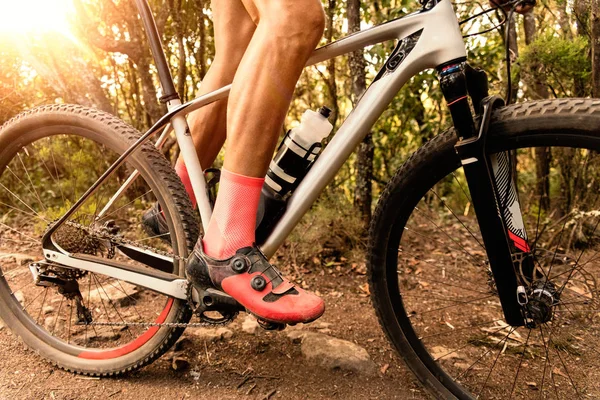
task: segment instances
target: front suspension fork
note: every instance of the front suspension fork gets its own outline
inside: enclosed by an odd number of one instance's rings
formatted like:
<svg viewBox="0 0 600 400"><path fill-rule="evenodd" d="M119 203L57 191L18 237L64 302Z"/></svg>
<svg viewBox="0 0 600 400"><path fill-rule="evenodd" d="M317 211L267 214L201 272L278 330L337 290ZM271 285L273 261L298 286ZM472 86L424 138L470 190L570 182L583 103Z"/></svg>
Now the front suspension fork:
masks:
<svg viewBox="0 0 600 400"><path fill-rule="evenodd" d="M437 69L441 88L450 110L458 139L455 148L462 164L493 276L504 314L507 323L513 326L523 326L527 318L523 295L523 285L533 282L535 271L534 262L529 246L520 208L510 152L487 154L486 139L493 109L504 105L503 100L496 96L487 96L487 78L484 72L475 70L463 62L445 64ZM468 98L470 94L476 112L481 112L480 124L477 128L471 112Z"/></svg>

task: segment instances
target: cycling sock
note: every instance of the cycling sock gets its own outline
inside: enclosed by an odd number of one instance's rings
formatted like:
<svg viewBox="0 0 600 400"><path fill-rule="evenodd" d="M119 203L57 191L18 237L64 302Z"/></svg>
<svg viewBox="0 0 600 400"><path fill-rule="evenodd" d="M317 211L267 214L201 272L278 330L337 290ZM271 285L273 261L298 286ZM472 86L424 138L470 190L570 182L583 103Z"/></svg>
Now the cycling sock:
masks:
<svg viewBox="0 0 600 400"><path fill-rule="evenodd" d="M196 200L187 169L184 162L180 156L177 161L175 166L175 170L177 174L180 178L189 197L194 209L196 206Z"/></svg>
<svg viewBox="0 0 600 400"><path fill-rule="evenodd" d="M213 213L203 241L204 252L208 255L217 259L224 259L233 256L238 249L253 245L255 238L256 216L262 187L265 179L240 175L229 171L223 168L221 172L218 195Z"/></svg>

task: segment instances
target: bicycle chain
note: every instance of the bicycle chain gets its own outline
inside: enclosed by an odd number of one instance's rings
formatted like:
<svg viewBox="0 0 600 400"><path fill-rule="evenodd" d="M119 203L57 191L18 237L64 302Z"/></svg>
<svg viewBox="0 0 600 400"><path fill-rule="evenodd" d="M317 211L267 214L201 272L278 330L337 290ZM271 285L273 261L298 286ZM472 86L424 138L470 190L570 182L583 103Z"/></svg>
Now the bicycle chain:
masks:
<svg viewBox="0 0 600 400"><path fill-rule="evenodd" d="M101 322L81 323L75 324L82 326L111 326L120 327L125 326L154 327L187 328L208 327L223 326L232 322L237 314L218 320L185 323L169 322L160 323L152 322ZM82 230L92 237L104 240L108 240L112 246L119 245L129 245L153 252L157 254L172 258L178 261L186 261L187 258L175 255L171 253L145 245L126 239L122 236L110 234L104 230L96 229L71 221L65 221L65 223L71 226ZM191 294L188 297L188 304L191 300Z"/></svg>
<svg viewBox="0 0 600 400"><path fill-rule="evenodd" d="M182 328L214 327L227 325L233 321L233 319L228 319L221 322L202 322L180 323L171 323L167 322L163 323L150 322L144 323L146 322L92 322L87 324L83 323L79 323L75 325L82 326L111 326L118 327L127 326L150 327L159 327Z"/></svg>

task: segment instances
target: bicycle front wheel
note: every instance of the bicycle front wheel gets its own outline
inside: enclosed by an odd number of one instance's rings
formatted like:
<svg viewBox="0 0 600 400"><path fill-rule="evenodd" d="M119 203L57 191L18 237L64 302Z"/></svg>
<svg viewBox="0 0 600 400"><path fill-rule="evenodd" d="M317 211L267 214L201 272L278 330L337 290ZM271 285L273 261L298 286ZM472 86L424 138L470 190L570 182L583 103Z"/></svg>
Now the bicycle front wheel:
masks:
<svg viewBox="0 0 600 400"><path fill-rule="evenodd" d="M490 154L509 152L512 158L523 218L535 264L553 295L550 319L532 328L510 326L506 324L488 265L487 257L460 162L454 150L455 134L452 129L435 138L418 151L396 172L379 200L370 232L369 272L372 298L381 324L389 339L424 386L439 398L527 399L532 398L564 399L581 398L600 398L600 295L597 282L600 275L600 191L600 100L563 99L512 105L495 111L491 122L488 143Z"/></svg>
<svg viewBox="0 0 600 400"><path fill-rule="evenodd" d="M40 239L49 226L77 200L141 134L113 116L80 106L56 105L28 111L5 124L0 130L0 315L8 327L21 337L30 348L60 367L75 372L94 375L116 375L134 370L151 362L168 350L184 329L154 324L187 322L192 314L185 302L100 274L65 268L44 260ZM198 226L183 186L166 159L149 142L135 152L52 237L60 247L72 253L82 253L140 267L139 263L127 257L115 243L126 243L145 248L152 248L175 259L168 272L183 276L184 260L198 235ZM152 208L157 201L171 231L165 235L149 235L141 225L143 213ZM129 186L123 186L134 170L140 174ZM35 279L31 269L36 270L43 279ZM121 187L126 187L119 197L113 196Z"/></svg>

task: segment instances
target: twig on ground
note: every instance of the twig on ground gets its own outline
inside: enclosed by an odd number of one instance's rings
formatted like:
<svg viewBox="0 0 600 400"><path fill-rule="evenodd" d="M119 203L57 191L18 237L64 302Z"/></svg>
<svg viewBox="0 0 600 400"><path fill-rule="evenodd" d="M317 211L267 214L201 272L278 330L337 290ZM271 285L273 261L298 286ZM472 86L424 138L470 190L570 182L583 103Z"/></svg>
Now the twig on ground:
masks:
<svg viewBox="0 0 600 400"><path fill-rule="evenodd" d="M275 389L273 390L266 395L265 396L262 400L269 400L273 395L277 393L277 389Z"/></svg>
<svg viewBox="0 0 600 400"><path fill-rule="evenodd" d="M252 391L256 388L257 384L253 384L248 390L246 393L246 395L250 395Z"/></svg>
<svg viewBox="0 0 600 400"><path fill-rule="evenodd" d="M209 365L211 364L209 355L207 347L207 344L205 340L204 342L205 351L206 355L207 361Z"/></svg>
<svg viewBox="0 0 600 400"><path fill-rule="evenodd" d="M253 376L249 375L244 379L237 385L237 389L239 389L247 382L253 378L251 377Z"/></svg>

